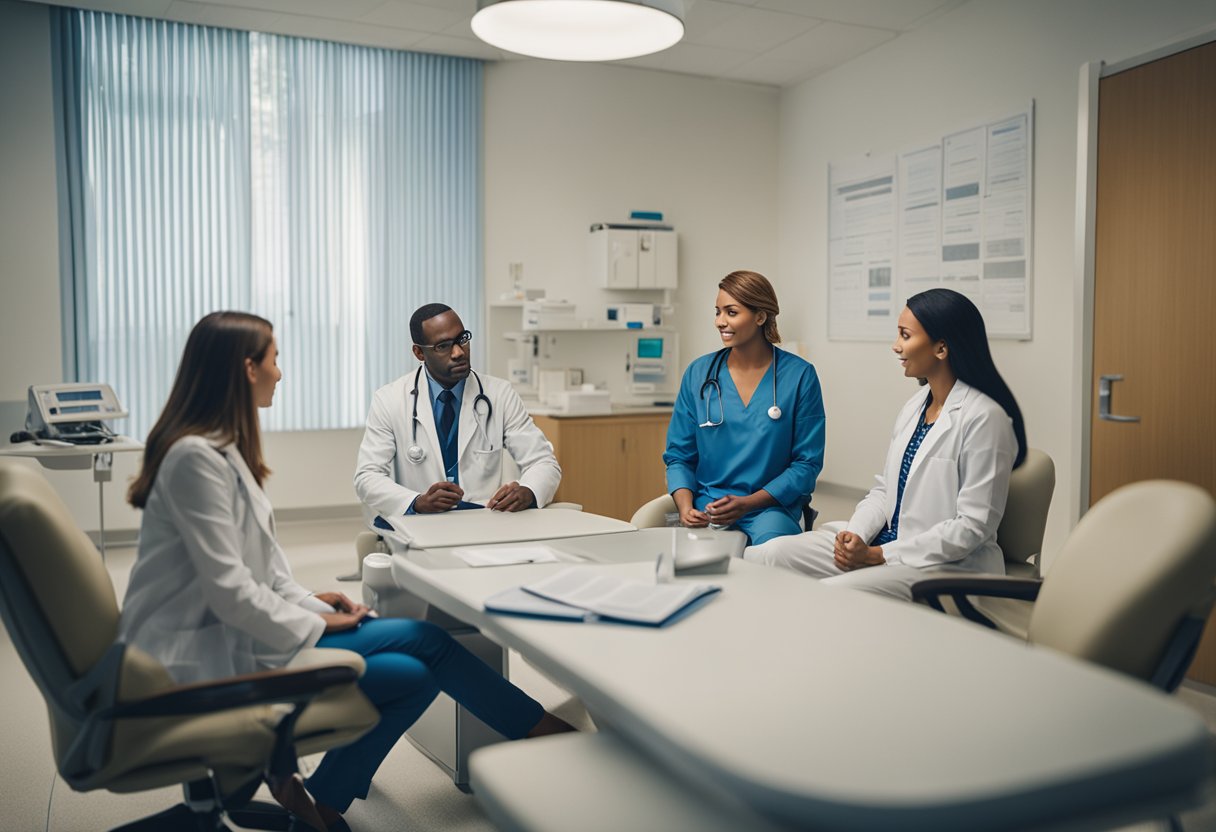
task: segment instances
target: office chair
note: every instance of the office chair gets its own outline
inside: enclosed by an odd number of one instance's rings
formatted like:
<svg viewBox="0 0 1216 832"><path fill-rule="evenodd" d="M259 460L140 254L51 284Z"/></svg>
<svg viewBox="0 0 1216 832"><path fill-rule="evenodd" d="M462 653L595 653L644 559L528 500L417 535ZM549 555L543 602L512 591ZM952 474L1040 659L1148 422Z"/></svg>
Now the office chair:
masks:
<svg viewBox="0 0 1216 832"><path fill-rule="evenodd" d="M1003 553L1005 572L1008 577L1037 579L1041 573L1041 549L1055 484L1055 471L1053 459L1040 449L1029 448L1023 464L1012 472L1005 510L995 538ZM965 607L967 617L977 622L982 618L988 621L986 625L1022 639L1026 638L1033 604L1019 599L1000 597L962 597L952 609L962 615ZM938 573L926 572L931 576Z"/></svg>
<svg viewBox="0 0 1216 832"><path fill-rule="evenodd" d="M355 686L364 664L359 655L341 650L305 649L287 668L193 685L176 685L164 667L139 648L115 642L120 614L113 586L95 547L78 527L49 483L37 472L11 460L0 460L0 612L20 656L47 703L57 771L75 791L104 789L121 794L183 783L187 802L121 828L127 832L150 830L224 830L224 815L244 827L286 829L291 818L278 805L249 803L265 774L284 778L296 772L296 752L313 753L354 741L377 723L379 714Z"/></svg>
<svg viewBox="0 0 1216 832"><path fill-rule="evenodd" d="M1116 490L1091 507L1067 539L1044 579L957 574L928 578L913 585L913 597L940 609L941 595L965 601L967 596L990 596L1034 601L1026 640L1135 676L1169 692L1181 682L1196 650L1216 593L1216 500L1201 487L1182 482L1159 480L1134 483Z"/></svg>
<svg viewBox="0 0 1216 832"><path fill-rule="evenodd" d="M678 512L674 500L669 493L652 499L637 509L629 522L639 529L662 527L667 525L667 514ZM812 508L809 497L802 510L802 529L807 530L812 529L819 512Z"/></svg>

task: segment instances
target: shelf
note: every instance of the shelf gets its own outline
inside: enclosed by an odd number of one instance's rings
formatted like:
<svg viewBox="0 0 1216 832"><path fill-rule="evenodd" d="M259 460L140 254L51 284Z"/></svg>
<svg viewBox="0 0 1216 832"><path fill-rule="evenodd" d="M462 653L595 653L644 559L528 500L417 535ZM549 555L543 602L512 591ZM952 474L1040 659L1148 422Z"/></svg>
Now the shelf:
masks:
<svg viewBox="0 0 1216 832"><path fill-rule="evenodd" d="M579 326L573 327L543 328L504 332L503 337L509 340L527 340L537 335L548 333L577 332L596 333L604 332L609 333L614 332L639 334L652 333L672 333L676 331L673 327L660 327L632 328L617 326L610 327L604 326Z"/></svg>

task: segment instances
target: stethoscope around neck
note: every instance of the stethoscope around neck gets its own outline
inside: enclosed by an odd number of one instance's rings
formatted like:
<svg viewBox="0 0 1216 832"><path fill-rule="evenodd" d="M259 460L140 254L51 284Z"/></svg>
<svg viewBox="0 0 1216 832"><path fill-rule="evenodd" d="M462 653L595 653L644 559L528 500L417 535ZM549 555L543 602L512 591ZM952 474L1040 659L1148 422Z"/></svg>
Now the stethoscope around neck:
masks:
<svg viewBox="0 0 1216 832"><path fill-rule="evenodd" d="M724 414L721 388L719 378L722 367L726 364L731 348L726 346L714 355L699 391L699 397L705 404L705 421L697 426L703 428L720 426L724 421ZM774 421L781 419L782 412L777 403L777 371L778 349L772 346L772 381L773 403L766 413ZM712 397L709 393L716 394L719 406L719 418L715 422L711 416L711 405Z"/></svg>
<svg viewBox="0 0 1216 832"><path fill-rule="evenodd" d="M417 441L419 385L423 368L420 364L415 376L412 393L413 401L411 418L412 444L406 449L405 456L409 462L416 465L421 464L426 458L426 452ZM474 417L474 422L477 423L478 404L485 403L484 422L479 424L489 450L493 450L489 444L488 428L493 410L492 404L484 392L484 388L475 370L471 372L478 385L478 392L473 401Z"/></svg>

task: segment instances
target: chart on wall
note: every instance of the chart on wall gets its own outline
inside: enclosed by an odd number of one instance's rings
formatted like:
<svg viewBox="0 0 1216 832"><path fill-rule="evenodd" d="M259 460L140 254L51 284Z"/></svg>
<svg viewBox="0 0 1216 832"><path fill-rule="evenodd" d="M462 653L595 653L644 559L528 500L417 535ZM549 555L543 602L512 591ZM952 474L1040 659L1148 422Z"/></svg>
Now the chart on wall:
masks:
<svg viewBox="0 0 1216 832"><path fill-rule="evenodd" d="M884 340L891 339L895 323L907 297L928 288L947 287L967 295L982 311L990 337L1024 339L1031 338L1033 103L1026 111L945 135L939 142L884 156L871 155L829 164L828 248L829 338L833 340Z"/></svg>

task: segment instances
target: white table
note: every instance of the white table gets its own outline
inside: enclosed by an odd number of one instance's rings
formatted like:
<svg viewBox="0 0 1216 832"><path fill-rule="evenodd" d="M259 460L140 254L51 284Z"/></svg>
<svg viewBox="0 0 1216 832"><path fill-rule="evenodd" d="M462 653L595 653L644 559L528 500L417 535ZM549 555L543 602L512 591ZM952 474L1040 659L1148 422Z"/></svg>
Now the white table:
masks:
<svg viewBox="0 0 1216 832"><path fill-rule="evenodd" d="M94 444L84 444L65 447L29 442L0 447L0 455L36 459L43 467L54 470L79 470L92 469L94 480L98 485L99 529L99 550L103 559L106 553L104 515L104 483L112 479L113 453L142 452L144 444L127 436L117 436L113 442Z"/></svg>
<svg viewBox="0 0 1216 832"><path fill-rule="evenodd" d="M603 541L623 533L636 533L632 524L559 506L513 513L484 510L469 510L433 515L412 515L393 519L395 531L382 531L385 541L393 551L410 551L413 558L429 564L437 557L437 564L464 567L464 563L450 554L451 547L484 545L493 542L568 539L569 559L575 561L588 559L585 554L577 554L580 540L591 534L604 547ZM451 777L459 789L468 788L468 757L473 751L503 738L442 692L407 732L407 738ZM423 608L418 615L447 630L455 639L498 672L507 674L507 655L500 645L485 637L465 621L454 619L439 608L428 608L416 598L401 606ZM397 583L407 594L413 591L409 584Z"/></svg>
<svg viewBox="0 0 1216 832"><path fill-rule="evenodd" d="M1184 706L1141 683L1049 651L1029 647L923 608L829 587L780 570L734 561L728 574L711 578L725 590L696 613L664 629L545 621L487 614L481 604L492 594L569 567L568 563L468 569L443 550L398 552L393 558L393 577L428 601L515 651L580 697L596 719L694 790L725 793L778 823L829 829L1013 829L1050 824L1137 819L1196 805L1210 765L1208 733L1200 719ZM653 579L652 555L644 562L587 565L623 577ZM637 532L604 537L605 557L642 555L646 547L628 545ZM593 539L577 542L583 554L597 546Z"/></svg>

